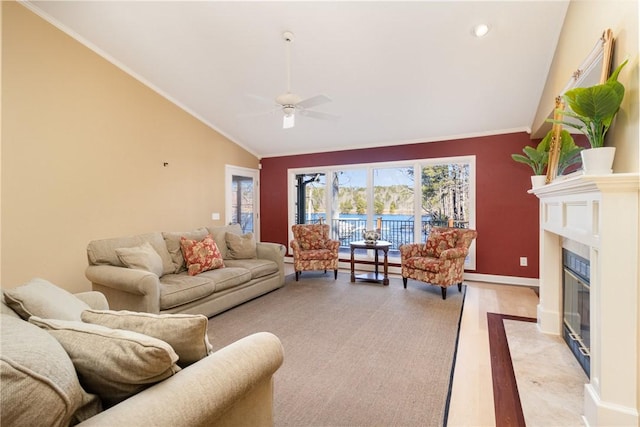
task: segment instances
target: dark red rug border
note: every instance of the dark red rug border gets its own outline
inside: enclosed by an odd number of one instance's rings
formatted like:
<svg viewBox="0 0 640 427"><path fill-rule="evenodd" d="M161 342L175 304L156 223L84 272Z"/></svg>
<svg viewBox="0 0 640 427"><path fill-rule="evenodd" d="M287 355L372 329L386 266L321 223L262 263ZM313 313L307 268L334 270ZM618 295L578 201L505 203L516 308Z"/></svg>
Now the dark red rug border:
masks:
<svg viewBox="0 0 640 427"><path fill-rule="evenodd" d="M525 422L516 380L504 326L503 320L512 320L530 322L537 322L534 318L507 315L495 313L487 313L488 328L493 387L496 427L509 427L513 426L524 427Z"/></svg>

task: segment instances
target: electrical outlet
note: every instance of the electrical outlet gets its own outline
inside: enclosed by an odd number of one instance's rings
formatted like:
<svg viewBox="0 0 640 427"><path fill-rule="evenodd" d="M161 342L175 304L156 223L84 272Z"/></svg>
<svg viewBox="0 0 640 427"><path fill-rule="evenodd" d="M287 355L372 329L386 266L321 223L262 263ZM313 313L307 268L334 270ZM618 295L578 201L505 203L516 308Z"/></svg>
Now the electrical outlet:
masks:
<svg viewBox="0 0 640 427"><path fill-rule="evenodd" d="M527 265L528 267L528 261L527 257L520 257L520 266L526 267Z"/></svg>
<svg viewBox="0 0 640 427"><path fill-rule="evenodd" d="M220 220L220 213L212 213L211 217L213 221L214 220Z"/></svg>

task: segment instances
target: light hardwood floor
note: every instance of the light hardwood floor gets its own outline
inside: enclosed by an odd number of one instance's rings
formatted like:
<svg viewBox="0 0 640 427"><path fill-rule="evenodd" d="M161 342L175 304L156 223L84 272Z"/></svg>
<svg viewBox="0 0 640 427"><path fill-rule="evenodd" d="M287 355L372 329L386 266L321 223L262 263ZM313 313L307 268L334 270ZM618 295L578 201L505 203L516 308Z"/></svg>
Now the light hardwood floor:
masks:
<svg viewBox="0 0 640 427"><path fill-rule="evenodd" d="M447 427L470 426L496 426L496 420L494 407L493 384L487 318L487 312L523 317L535 318L539 300L534 290L528 287L466 281L466 295L462 315ZM583 386L588 380L561 337L547 335L539 332L535 323L512 321L504 322L526 426L583 426L581 417L583 397ZM390 275L392 286L402 286L400 275ZM293 274L293 268L291 264L285 264L285 274ZM453 287L449 292L458 292Z"/></svg>
<svg viewBox="0 0 640 427"><path fill-rule="evenodd" d="M467 289L462 319L449 413L448 426L496 426L491 362L487 321L487 313L496 313L523 317L536 318L536 308L539 301L535 291L527 287L471 282L466 282ZM583 426L581 415L583 400L583 385L589 381L561 337L544 334L538 331L536 323L516 321L505 321L505 328L526 426Z"/></svg>

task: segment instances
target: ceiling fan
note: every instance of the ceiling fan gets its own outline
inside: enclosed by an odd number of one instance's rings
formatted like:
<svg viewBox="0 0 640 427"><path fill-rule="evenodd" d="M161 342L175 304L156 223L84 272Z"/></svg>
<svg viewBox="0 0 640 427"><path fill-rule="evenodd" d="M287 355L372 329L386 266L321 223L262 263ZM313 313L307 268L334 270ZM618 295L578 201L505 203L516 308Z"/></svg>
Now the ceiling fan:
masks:
<svg viewBox="0 0 640 427"><path fill-rule="evenodd" d="M315 111L308 109L316 106L331 102L331 100L328 96L320 94L303 100L301 96L291 92L291 73L290 46L294 37L293 33L287 31L283 33L283 38L287 46L287 91L276 97L275 101L277 105L276 110L281 110L283 114L283 129L291 128L295 126L295 119L296 113L311 118L327 120L334 120L339 117L328 113Z"/></svg>

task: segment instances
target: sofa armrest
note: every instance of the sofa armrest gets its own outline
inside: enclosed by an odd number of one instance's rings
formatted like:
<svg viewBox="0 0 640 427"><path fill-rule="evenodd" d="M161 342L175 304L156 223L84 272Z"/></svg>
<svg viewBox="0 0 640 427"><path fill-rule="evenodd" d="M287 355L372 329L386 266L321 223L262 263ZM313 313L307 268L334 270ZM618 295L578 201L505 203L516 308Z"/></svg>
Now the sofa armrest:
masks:
<svg viewBox="0 0 640 427"><path fill-rule="evenodd" d="M100 310L108 310L109 306L108 302L105 296L101 292L93 291L88 291L74 294L77 298L83 301L93 309Z"/></svg>
<svg viewBox="0 0 640 427"><path fill-rule="evenodd" d="M175 375L143 391L87 420L79 425L84 427L95 426L158 426L187 427L221 425L241 425L262 426L273 425L273 375L283 362L283 349L279 339L271 333L262 332L248 336L229 345L179 372Z"/></svg>
<svg viewBox="0 0 640 427"><path fill-rule="evenodd" d="M268 242L257 242L256 246L257 250L257 257L260 259L265 259L273 261L277 264L280 275L280 284L283 285L284 283L284 256L286 252L285 246L281 244Z"/></svg>
<svg viewBox="0 0 640 427"><path fill-rule="evenodd" d="M286 250L285 246L281 244L268 242L256 242L257 254L258 259L267 259L271 260L275 262L282 261L285 254Z"/></svg>
<svg viewBox="0 0 640 427"><path fill-rule="evenodd" d="M86 278L91 281L93 290L104 294L111 309L116 310L126 310L159 313L160 307L160 284L158 276L146 271L109 265L89 265L85 271Z"/></svg>

